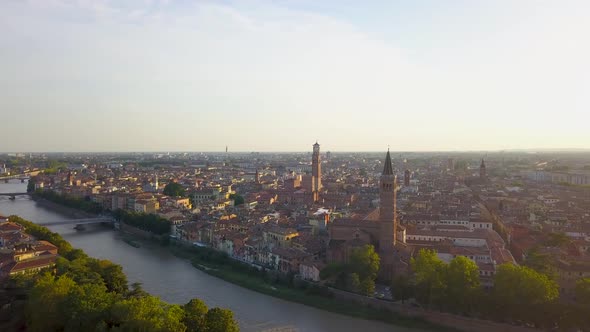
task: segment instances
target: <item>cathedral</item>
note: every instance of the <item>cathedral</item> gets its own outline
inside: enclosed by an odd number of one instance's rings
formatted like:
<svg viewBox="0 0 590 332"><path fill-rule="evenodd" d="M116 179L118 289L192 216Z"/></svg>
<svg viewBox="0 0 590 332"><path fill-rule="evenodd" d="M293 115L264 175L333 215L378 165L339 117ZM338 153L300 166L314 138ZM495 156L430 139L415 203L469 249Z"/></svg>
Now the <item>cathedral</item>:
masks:
<svg viewBox="0 0 590 332"><path fill-rule="evenodd" d="M396 206L397 179L394 173L389 150L386 155L384 167L379 184L380 207L375 210L362 219L349 219L345 218L335 219L329 226L330 241L328 252L328 262L346 262L353 248L370 244L374 246L380 257L381 261L380 278L385 279L391 279L394 274L406 272L409 254L405 242L405 229L398 225Z"/></svg>

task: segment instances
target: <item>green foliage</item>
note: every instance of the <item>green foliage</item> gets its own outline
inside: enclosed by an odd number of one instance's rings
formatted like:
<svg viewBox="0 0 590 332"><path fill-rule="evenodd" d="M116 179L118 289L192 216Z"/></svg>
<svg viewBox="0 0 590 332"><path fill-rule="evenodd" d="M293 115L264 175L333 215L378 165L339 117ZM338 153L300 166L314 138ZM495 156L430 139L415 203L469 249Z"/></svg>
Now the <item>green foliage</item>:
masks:
<svg viewBox="0 0 590 332"><path fill-rule="evenodd" d="M237 322L233 319L233 314L230 310L219 308L213 308L208 311L205 318L206 322L206 332L235 332L240 331Z"/></svg>
<svg viewBox="0 0 590 332"><path fill-rule="evenodd" d="M428 308L434 305L441 307L445 299L446 283L446 264L438 258L436 252L432 250L421 249L416 257L411 259L411 266L415 274L416 290L416 299Z"/></svg>
<svg viewBox="0 0 590 332"><path fill-rule="evenodd" d="M556 301L559 294L557 284L551 278L528 267L506 264L499 267L494 279L494 286L490 295L485 294L480 287L479 268L473 261L461 256L455 258L448 264L441 261L433 250L422 250L410 262L415 275L415 291L417 301L427 307L434 307L442 310L465 314L476 314L489 316L496 319L529 323L541 327L551 327L569 313ZM537 314L544 311L544 315Z"/></svg>
<svg viewBox="0 0 590 332"><path fill-rule="evenodd" d="M31 178L28 180L27 189L27 193L33 193L35 190L36 181L35 178Z"/></svg>
<svg viewBox="0 0 590 332"><path fill-rule="evenodd" d="M370 277L365 277L360 284L359 289L360 294L362 294L366 296L373 296L375 291L375 284L374 280Z"/></svg>
<svg viewBox="0 0 590 332"><path fill-rule="evenodd" d="M170 181L165 187L163 191L164 195L166 195L172 197L179 197L177 196L184 197L186 194L185 189L179 183L172 181Z"/></svg>
<svg viewBox="0 0 590 332"><path fill-rule="evenodd" d="M590 278L585 278L578 280L576 283L575 291L576 301L581 304L586 305L590 305Z"/></svg>
<svg viewBox="0 0 590 332"><path fill-rule="evenodd" d="M351 270L358 274L361 279L370 278L373 280L377 277L380 265L380 260L379 256L375 251L374 246L370 245L365 245L365 246L353 249L350 256L350 260Z"/></svg>
<svg viewBox="0 0 590 332"><path fill-rule="evenodd" d="M68 319L66 311L62 310L70 292L77 286L73 280L65 276L55 279L51 274L44 274L37 282L30 292L26 310L27 314L28 329L33 332L56 331L63 330Z"/></svg>
<svg viewBox="0 0 590 332"><path fill-rule="evenodd" d="M143 290L142 284L138 282L135 282L130 285L130 288L127 294L127 298L148 296L149 294Z"/></svg>
<svg viewBox="0 0 590 332"><path fill-rule="evenodd" d="M456 257L448 265L439 259L435 251L422 249L418 254L411 262L412 268L415 274L415 290L416 298L419 302L428 307L436 307L440 309L454 312L467 313L472 311L477 298L480 298L480 288L479 269L476 263L466 257L460 256ZM402 280L402 287L406 287L407 281Z"/></svg>
<svg viewBox="0 0 590 332"><path fill-rule="evenodd" d="M540 253L537 248L533 248L533 249L529 251L526 257L524 264L525 265L538 272L546 275L555 280L557 276L557 272L554 263L553 258L549 255Z"/></svg>
<svg viewBox="0 0 590 332"><path fill-rule="evenodd" d="M412 280L408 276L404 274L400 274L395 276L392 281L390 288L391 295L394 300L398 300L403 303L407 300L413 295L414 291L414 285Z"/></svg>
<svg viewBox="0 0 590 332"><path fill-rule="evenodd" d="M463 256L458 256L451 261L447 268L446 283L446 305L450 310L463 313L468 311L474 304L479 294L480 289L479 268L475 262Z"/></svg>
<svg viewBox="0 0 590 332"><path fill-rule="evenodd" d="M161 235L169 233L171 227L169 221L159 216L154 214L150 214L133 212L126 211L121 209L117 209L112 213L115 219L131 226L156 234Z"/></svg>
<svg viewBox="0 0 590 332"><path fill-rule="evenodd" d="M126 275L124 274L121 265L115 264L108 260L89 259L89 265L91 269L99 274L103 281L108 291L123 294L128 291L128 283Z"/></svg>
<svg viewBox="0 0 590 332"><path fill-rule="evenodd" d="M97 327L110 320L110 309L113 305L120 297L118 294L108 292L104 285L100 284L86 283L72 288L69 293L63 304L63 310L67 315L67 320L65 320L65 331L89 331L96 330Z"/></svg>
<svg viewBox="0 0 590 332"><path fill-rule="evenodd" d="M494 286L492 294L497 306L497 312L509 318L533 322L536 320L537 311L556 300L559 296L558 285L546 275L537 272L525 266L517 266L509 264L504 264L499 267L494 280Z"/></svg>
<svg viewBox="0 0 590 332"><path fill-rule="evenodd" d="M380 259L378 255L375 251L373 245L367 245L353 249L350 256L349 263L345 264L330 264L320 271L320 277L323 279L334 279L334 287L344 289L353 292L358 292L367 295L373 295L373 292L369 292L372 282L372 287L374 290L374 280L376 279L380 265Z"/></svg>
<svg viewBox="0 0 590 332"><path fill-rule="evenodd" d="M238 194L232 194L228 197L233 200L234 200L234 206L236 206L244 204L245 200L243 199L245 198Z"/></svg>
<svg viewBox="0 0 590 332"><path fill-rule="evenodd" d="M71 196L58 194L53 191L49 190L38 190L34 192L33 197L38 198L42 198L55 203L69 207L85 211L91 213L98 214L104 211L101 205L95 202L90 201Z"/></svg>
<svg viewBox="0 0 590 332"><path fill-rule="evenodd" d="M128 290L127 279L120 266L109 261L90 258L81 250L75 249L58 234L51 232L46 228L12 215L10 221L23 225L29 234L54 243L62 256L57 258L55 269L45 274L13 278L12 284L29 290L26 305L27 330L34 331L154 331L239 331L231 311L219 309L208 310L202 301L195 299L183 306L168 304L155 297L151 296L142 290L140 284L135 283Z"/></svg>
<svg viewBox="0 0 590 332"><path fill-rule="evenodd" d="M184 310L185 314L183 318L183 322L187 327L187 332L201 332L206 331L206 315L208 311L206 304L202 301L198 299L191 299L188 303L184 305Z"/></svg>
<svg viewBox="0 0 590 332"><path fill-rule="evenodd" d="M63 162L64 161L53 160L49 160L44 171L45 174L53 174L57 173L60 169L64 169L67 167L67 163Z"/></svg>
<svg viewBox="0 0 590 332"><path fill-rule="evenodd" d="M346 284L347 289L348 289L353 292L360 292L361 290L361 284L359 275L356 273L351 273L347 275L347 286Z"/></svg>
<svg viewBox="0 0 590 332"><path fill-rule="evenodd" d="M156 297L149 296L126 299L115 303L111 310L113 316L113 320L119 323L120 328L125 331L177 331L181 332L187 329L182 320L184 316L184 311L180 306L167 304Z"/></svg>

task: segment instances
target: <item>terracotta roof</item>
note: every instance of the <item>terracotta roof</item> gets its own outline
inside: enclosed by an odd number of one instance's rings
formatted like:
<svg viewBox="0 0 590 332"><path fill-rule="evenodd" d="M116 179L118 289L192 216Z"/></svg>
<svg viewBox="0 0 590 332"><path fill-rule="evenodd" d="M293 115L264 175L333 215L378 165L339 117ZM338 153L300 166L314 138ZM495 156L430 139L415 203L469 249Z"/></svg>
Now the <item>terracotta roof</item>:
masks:
<svg viewBox="0 0 590 332"><path fill-rule="evenodd" d="M2 270L8 273L15 273L35 268L42 268L52 266L55 262L57 255L43 255L36 258L31 259L18 262L14 262L2 268Z"/></svg>

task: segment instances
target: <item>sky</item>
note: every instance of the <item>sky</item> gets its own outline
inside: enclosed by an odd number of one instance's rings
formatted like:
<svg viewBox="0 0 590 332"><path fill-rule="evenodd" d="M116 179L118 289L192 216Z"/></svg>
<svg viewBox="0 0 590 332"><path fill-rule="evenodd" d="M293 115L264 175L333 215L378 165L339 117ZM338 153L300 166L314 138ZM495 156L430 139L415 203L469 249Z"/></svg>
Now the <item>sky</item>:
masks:
<svg viewBox="0 0 590 332"><path fill-rule="evenodd" d="M307 151L318 140L324 151L381 151L389 147L395 151L423 151L590 148L590 1L496 0L492 1L450 0L374 1L330 0L226 1L159 0L1 0L0 11L0 152L170 151L223 151L227 145L230 151Z"/></svg>

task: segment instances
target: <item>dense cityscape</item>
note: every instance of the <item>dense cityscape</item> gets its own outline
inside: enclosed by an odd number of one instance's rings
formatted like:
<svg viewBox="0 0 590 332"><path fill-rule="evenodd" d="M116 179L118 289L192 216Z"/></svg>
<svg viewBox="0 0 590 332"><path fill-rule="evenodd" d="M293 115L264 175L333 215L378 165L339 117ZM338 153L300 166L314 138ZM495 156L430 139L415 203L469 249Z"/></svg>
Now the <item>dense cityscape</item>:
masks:
<svg viewBox="0 0 590 332"><path fill-rule="evenodd" d="M584 312L590 296L590 158L586 153L568 152L422 153L334 153L322 151L317 141L307 153L230 153L193 153L63 154L10 154L2 156L1 181L27 182L26 192L6 193L7 203L25 193L41 205L78 211L81 215L67 224L82 233L95 228L111 227L130 236L124 238L131 250L140 246L139 239L149 239L192 261L194 266L221 278L255 290L265 283L295 289L312 299L292 299L313 306L313 296L378 308L391 314L375 318L393 322L401 313L449 327L470 330L459 320L441 320L439 311L513 325L480 325L477 330L523 326L566 329L588 327ZM3 254L0 270L4 279L41 270L63 270L61 256L72 259L71 254L58 250L60 243L32 234L27 225L5 215L0 231ZM545 316L534 315L534 310L545 310ZM327 305L321 309L339 311Z"/></svg>
<svg viewBox="0 0 590 332"><path fill-rule="evenodd" d="M590 331L590 38L590 2L586 0L402 1L294 0L0 0L0 315L0 332L381 332L444 331L479 332Z"/></svg>

